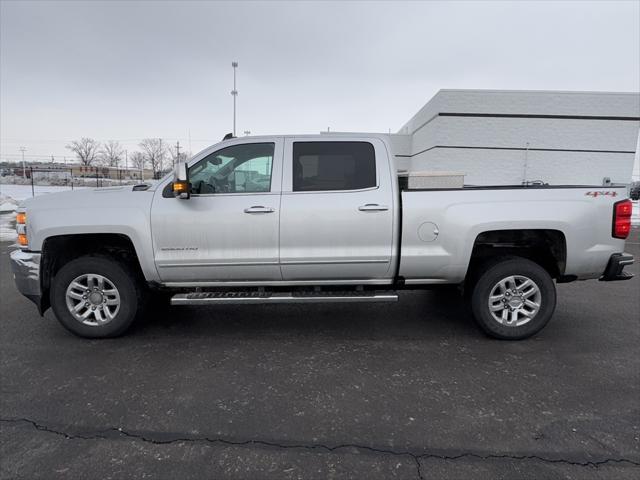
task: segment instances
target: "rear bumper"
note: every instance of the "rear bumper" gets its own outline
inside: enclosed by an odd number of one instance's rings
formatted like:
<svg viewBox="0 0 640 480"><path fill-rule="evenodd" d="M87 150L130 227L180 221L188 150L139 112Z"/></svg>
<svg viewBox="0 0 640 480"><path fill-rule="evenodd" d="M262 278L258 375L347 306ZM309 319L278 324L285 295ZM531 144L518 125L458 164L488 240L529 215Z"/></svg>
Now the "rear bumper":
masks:
<svg viewBox="0 0 640 480"><path fill-rule="evenodd" d="M634 263L634 259L633 255L626 253L616 253L611 256L605 271L600 279L602 281L612 281L627 280L633 278L633 274L622 271L626 266Z"/></svg>
<svg viewBox="0 0 640 480"><path fill-rule="evenodd" d="M37 252L29 252L21 250L17 250L10 253L11 266L16 286L20 293L31 300L37 305L39 310L42 308L42 294L40 280L40 267L41 253Z"/></svg>

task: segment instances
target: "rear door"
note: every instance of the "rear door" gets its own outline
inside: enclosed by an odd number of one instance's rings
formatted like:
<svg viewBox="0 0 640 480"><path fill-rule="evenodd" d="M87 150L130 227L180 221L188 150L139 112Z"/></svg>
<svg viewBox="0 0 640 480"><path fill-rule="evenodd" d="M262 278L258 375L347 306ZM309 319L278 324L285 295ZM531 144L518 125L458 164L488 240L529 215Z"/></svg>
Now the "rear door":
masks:
<svg viewBox="0 0 640 480"><path fill-rule="evenodd" d="M292 138L285 139L280 224L280 262L283 280L368 280L389 278L391 274L393 235L393 195L386 150L383 142L377 139L359 140L355 138L337 141L333 139L314 139Z"/></svg>

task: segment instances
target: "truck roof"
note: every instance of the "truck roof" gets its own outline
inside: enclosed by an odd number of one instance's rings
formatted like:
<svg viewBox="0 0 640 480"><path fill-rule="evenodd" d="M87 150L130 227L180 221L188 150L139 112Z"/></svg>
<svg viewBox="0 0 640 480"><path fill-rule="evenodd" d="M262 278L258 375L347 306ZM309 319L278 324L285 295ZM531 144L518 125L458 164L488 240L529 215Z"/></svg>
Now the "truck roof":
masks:
<svg viewBox="0 0 640 480"><path fill-rule="evenodd" d="M269 135L252 135L240 137L234 137L222 141L238 140L246 138L247 139L261 139L284 138L296 138L315 139L313 138L322 139L333 138L356 137L373 138L388 139L390 134L382 133L354 132L322 132L318 134L291 134Z"/></svg>

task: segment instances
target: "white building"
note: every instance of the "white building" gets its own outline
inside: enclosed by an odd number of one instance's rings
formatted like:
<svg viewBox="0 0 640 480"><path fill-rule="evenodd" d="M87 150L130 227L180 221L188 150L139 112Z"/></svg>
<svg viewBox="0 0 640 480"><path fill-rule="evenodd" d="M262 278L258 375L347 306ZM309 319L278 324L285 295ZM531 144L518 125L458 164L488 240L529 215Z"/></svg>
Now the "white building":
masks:
<svg viewBox="0 0 640 480"><path fill-rule="evenodd" d="M471 185L520 184L524 181L540 180L553 184L601 184L605 176L617 183L630 183L640 127L640 93L628 93L533 91L457 90L441 90L392 137L399 168L414 171L457 171L465 174L465 183Z"/></svg>

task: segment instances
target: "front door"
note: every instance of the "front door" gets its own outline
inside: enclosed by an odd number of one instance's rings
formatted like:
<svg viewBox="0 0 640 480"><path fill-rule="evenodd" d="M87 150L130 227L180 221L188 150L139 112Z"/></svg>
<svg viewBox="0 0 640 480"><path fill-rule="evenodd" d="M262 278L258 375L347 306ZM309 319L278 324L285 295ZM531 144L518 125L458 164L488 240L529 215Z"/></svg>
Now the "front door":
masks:
<svg viewBox="0 0 640 480"><path fill-rule="evenodd" d="M188 282L276 281L281 279L278 254L282 148L282 140L266 142L257 140L250 142L224 142L229 145L201 156L189 163L189 179L191 186L191 199L175 199L167 188L155 194L151 215L152 231L156 265L162 282Z"/></svg>
<svg viewBox="0 0 640 480"><path fill-rule="evenodd" d="M393 193L387 161L377 161L386 155L384 144L378 140L359 141L355 139L340 141L315 139L311 141L300 139L286 139L285 148L280 233L280 256L283 280L307 280L378 280L390 278L393 240Z"/></svg>

